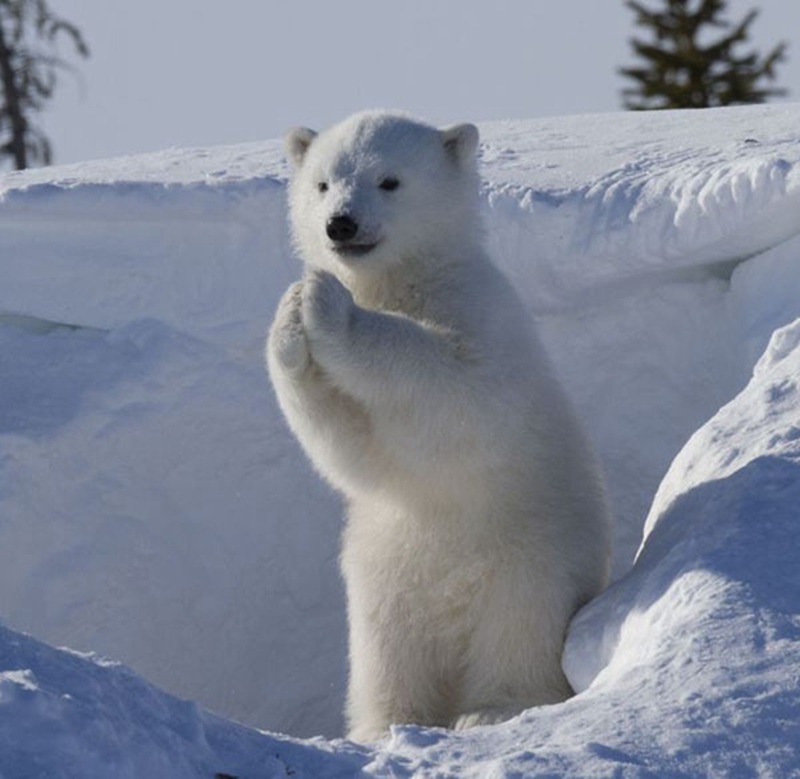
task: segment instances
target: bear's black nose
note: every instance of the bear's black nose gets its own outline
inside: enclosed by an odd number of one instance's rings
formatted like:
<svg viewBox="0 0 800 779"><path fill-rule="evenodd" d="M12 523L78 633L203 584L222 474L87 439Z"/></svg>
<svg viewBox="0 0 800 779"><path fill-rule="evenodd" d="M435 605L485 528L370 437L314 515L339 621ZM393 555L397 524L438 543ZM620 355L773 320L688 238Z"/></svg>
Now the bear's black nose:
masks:
<svg viewBox="0 0 800 779"><path fill-rule="evenodd" d="M332 216L326 224L326 232L328 237L335 242L344 242L352 240L356 235L358 231L358 225L348 214Z"/></svg>

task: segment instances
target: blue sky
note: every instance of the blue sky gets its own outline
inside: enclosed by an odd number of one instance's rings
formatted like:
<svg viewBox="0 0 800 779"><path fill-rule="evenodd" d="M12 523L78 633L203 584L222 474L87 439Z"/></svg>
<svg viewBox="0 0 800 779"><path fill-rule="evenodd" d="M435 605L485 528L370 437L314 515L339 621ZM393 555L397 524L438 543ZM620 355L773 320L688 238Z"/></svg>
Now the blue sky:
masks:
<svg viewBox="0 0 800 779"><path fill-rule="evenodd" d="M82 28L93 52L90 60L78 63L83 86L65 74L57 96L42 121L54 144L56 162L66 162L181 146L203 146L279 137L285 128L298 123L320 128L364 107L403 108L439 124L455 121L534 117L619 110L622 81L615 69L631 61L628 39L634 31L632 16L621 0L379 0L307 0L301 3L265 0L50 0L53 9ZM754 31L754 43L763 51L783 38L790 41L790 61L780 69L780 84L791 89L790 99L800 100L800 46L791 41L800 26L800 2L764 0ZM730 0L731 15L737 19L759 3Z"/></svg>

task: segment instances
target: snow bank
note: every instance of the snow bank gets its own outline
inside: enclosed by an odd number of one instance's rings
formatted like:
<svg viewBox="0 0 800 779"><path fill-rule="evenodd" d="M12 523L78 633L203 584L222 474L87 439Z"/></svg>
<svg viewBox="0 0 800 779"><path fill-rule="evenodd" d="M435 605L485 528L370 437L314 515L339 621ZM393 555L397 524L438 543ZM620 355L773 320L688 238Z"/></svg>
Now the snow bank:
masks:
<svg viewBox="0 0 800 779"><path fill-rule="evenodd" d="M663 474L689 435L744 386L773 329L800 315L798 274L783 271L796 261L800 206L798 106L761 106L721 111L648 112L495 124L485 128L483 149L491 242L503 266L529 296L532 314L539 319L546 344L602 455L617 517L615 563L617 576L629 568L641 539L642 520Z"/></svg>
<svg viewBox="0 0 800 779"><path fill-rule="evenodd" d="M0 778L45 777L49 779L140 779L144 777L169 777L173 779L196 779L200 777L285 777L294 773L292 765L301 765L305 776L332 776L355 775L367 759L351 745L338 744L338 754L332 754L332 745L321 741L294 744L221 719L198 708L196 704L179 700L158 690L121 665L97 657L54 648L0 626L0 740Z"/></svg>
<svg viewBox="0 0 800 779"><path fill-rule="evenodd" d="M499 263L521 288L559 371L602 457L617 518L615 570L621 581L578 616L568 643L565 664L581 694L565 704L532 711L506 725L459 735L406 727L372 750L330 742L299 743L226 724L154 689L131 672L68 655L6 630L0 633L0 735L21 748L0 752L0 777L16 777L26 760L67 776L159 774L158 759L179 767L169 775L284 775L273 754L291 754L291 770L309 776L384 775L524 775L729 776L733 772L789 775L795 769L796 623L797 473L796 325L781 331L753 372L774 331L800 317L799 105L692 112L612 115L486 125L482 153L488 237ZM47 641L117 657L164 689L246 723L299 735L340 734L345 665L344 603L336 567L340 507L310 470L278 415L261 362L261 342L278 297L298 271L288 248L283 200L286 171L276 142L207 150L187 150L7 175L0 182L0 539L0 612L7 626ZM81 688L88 720L66 704ZM633 563L651 503L645 543Z"/></svg>
<svg viewBox="0 0 800 779"><path fill-rule="evenodd" d="M675 765L688 775L747 776L789 776L800 770L800 679L796 671L800 663L800 577L797 566L800 541L800 326L800 319L775 333L747 388L695 433L673 463L658 492L646 523L645 538L632 572L585 609L573 623L564 663L575 689L587 690L584 705L627 691L626 723L643 701L648 703L634 716L648 720L661 753L676 753ZM659 729L654 715L664 718Z"/></svg>

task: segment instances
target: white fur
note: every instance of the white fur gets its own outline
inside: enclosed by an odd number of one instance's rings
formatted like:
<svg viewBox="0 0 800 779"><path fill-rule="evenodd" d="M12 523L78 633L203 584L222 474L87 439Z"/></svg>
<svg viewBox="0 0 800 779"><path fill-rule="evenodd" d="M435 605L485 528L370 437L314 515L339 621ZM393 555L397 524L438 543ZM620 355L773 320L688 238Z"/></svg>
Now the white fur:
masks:
<svg viewBox="0 0 800 779"><path fill-rule="evenodd" d="M351 669L347 711L352 739L369 740L384 736L392 722L463 727L500 721L531 706L561 701L572 693L559 665L564 635L573 612L606 585L609 553L607 512L597 470L516 294L485 255L480 232L474 125L461 125L441 131L399 114L367 111L318 135L307 129L289 131L285 145L296 169L289 195L294 241L307 266L304 278L285 293L268 338L267 362L280 404L291 427L320 473L345 496L349 508L341 561L348 594ZM359 240L378 245L362 257L340 257L325 233L328 218L346 212L359 223ZM389 176L400 182L393 192L378 186Z"/></svg>

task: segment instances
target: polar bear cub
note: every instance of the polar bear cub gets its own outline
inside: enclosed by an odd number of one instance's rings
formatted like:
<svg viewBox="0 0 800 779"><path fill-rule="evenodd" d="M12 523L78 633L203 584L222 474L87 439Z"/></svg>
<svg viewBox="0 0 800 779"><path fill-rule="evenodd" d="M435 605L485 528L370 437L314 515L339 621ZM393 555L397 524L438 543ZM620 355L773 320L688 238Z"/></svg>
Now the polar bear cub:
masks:
<svg viewBox="0 0 800 779"><path fill-rule="evenodd" d="M345 497L349 513L340 557L348 598L350 672L347 711L351 738L369 741L384 736L393 722L458 727L499 722L531 706L561 701L572 693L559 663L566 629L575 610L606 586L609 556L609 525L603 490L595 463L513 288L488 259L482 242L475 154L479 131L470 123L439 130L401 114L374 111L358 114L320 134L301 127L288 132L284 144L295 170L289 193L292 236L305 265L304 277L284 294L268 337L267 362L277 398L288 423L321 475Z"/></svg>

